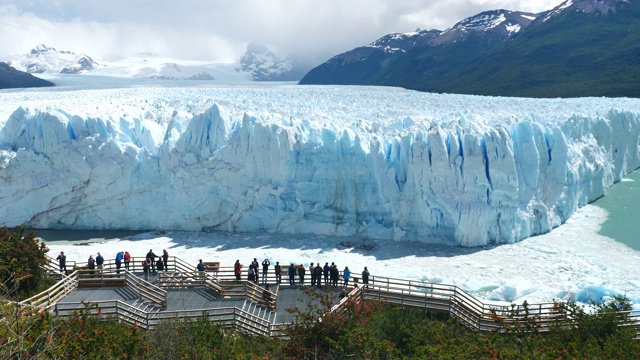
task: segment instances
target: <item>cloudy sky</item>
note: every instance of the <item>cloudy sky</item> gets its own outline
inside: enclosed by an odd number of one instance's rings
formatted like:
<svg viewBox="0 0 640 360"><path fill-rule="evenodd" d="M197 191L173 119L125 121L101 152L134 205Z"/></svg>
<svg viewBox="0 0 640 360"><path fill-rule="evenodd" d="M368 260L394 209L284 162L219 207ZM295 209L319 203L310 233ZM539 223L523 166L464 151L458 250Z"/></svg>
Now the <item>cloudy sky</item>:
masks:
<svg viewBox="0 0 640 360"><path fill-rule="evenodd" d="M205 60L215 62L232 62L240 57L249 42L261 43L280 55L291 53L307 56L320 62L340 53L371 42L388 33L413 31L417 28L426 29L446 29L464 18L486 10L503 9L538 12L550 9L560 4L563 0L185 0L177 1L165 0L0 0L0 60L12 54L25 53L39 44L79 53L85 53L99 60L110 60L147 52L177 59Z"/></svg>

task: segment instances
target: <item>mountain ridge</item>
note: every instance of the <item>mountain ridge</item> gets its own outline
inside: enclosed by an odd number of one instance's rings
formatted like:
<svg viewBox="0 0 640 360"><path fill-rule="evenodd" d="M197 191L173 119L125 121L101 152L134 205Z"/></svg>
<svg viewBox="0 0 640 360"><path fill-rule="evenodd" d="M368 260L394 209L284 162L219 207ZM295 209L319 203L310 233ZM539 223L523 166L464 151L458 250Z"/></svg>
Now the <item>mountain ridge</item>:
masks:
<svg viewBox="0 0 640 360"><path fill-rule="evenodd" d="M640 56L640 35L634 29L640 28L640 2L627 0L569 0L552 9L538 14L521 13L517 15L531 21L503 26L513 28L520 24L520 30L508 36L491 38L485 30L462 33L460 26L482 16L483 12L458 23L451 28L463 35L434 45L435 39L426 45L413 47L390 56L362 56L357 64L340 61L352 55L348 52L336 56L312 70L301 80L300 84L340 84L398 86L421 91L500 96L554 97L603 96L640 97L640 71L637 60ZM442 37L446 30L435 37Z"/></svg>

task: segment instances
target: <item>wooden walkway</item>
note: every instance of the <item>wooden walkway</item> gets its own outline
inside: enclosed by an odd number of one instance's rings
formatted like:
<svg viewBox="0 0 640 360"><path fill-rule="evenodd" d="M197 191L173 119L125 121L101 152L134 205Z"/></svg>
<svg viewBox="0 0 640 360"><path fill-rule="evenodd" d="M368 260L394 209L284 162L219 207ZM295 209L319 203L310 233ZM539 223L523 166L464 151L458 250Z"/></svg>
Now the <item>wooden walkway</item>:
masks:
<svg viewBox="0 0 640 360"><path fill-rule="evenodd" d="M19 303L23 305L48 310L61 316L69 315L79 311L86 311L107 316L115 316L122 321L150 330L166 319L190 319L205 317L220 324L250 333L266 336L282 336L282 329L296 319L287 309L295 307L305 310L308 303L315 301L304 293L310 281L308 275L305 284L293 286L277 284L272 269L261 285L247 281L236 281L232 267L223 267L216 263L203 272L195 271L192 266L173 256L169 262L169 271L149 275L148 281L144 281L140 264L142 259L132 259L131 272L123 269L117 270L114 263L107 261L103 270L91 272L83 268L83 264L71 263L71 274L63 277L51 263L47 271L61 280L47 291ZM347 297L339 301L341 287L328 289L322 285L322 291L329 291L334 304L332 312L341 312L349 298L356 301L375 300L406 306L447 313L472 330L486 332L503 330L495 318L509 319L514 322L523 320L523 316L534 316L541 332L557 324L563 314L560 310L561 303L527 304L526 312L523 305L507 305L485 304L456 286L382 277L370 276L368 284L361 284L360 274L353 274ZM621 325L635 326L640 339L640 314L636 312L620 312Z"/></svg>

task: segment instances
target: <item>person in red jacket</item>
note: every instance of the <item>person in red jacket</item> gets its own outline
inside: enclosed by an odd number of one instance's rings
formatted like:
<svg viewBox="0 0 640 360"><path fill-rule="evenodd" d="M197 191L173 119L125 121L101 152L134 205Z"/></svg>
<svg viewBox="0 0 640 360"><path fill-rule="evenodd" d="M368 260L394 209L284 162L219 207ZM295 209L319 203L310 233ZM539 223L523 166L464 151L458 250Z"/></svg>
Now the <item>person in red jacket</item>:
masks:
<svg viewBox="0 0 640 360"><path fill-rule="evenodd" d="M129 270L130 260L131 262L131 256L128 251L126 251L123 258L126 271L127 270Z"/></svg>

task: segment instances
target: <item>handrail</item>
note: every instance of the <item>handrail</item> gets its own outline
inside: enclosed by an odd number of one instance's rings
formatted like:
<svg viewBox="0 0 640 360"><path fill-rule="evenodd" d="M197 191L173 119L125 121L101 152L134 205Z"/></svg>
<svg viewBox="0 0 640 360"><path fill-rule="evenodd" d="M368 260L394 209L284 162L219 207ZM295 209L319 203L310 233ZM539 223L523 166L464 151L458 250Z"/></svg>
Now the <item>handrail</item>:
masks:
<svg viewBox="0 0 640 360"><path fill-rule="evenodd" d="M246 291L246 297L258 304L266 306L269 310L275 311L276 309L277 294L259 286L255 283L247 282L245 287Z"/></svg>
<svg viewBox="0 0 640 360"><path fill-rule="evenodd" d="M63 278L51 287L44 291L29 298L19 302L19 306L30 306L39 310L47 308L66 296L73 290L77 289L78 283L78 272L76 271L71 274Z"/></svg>
<svg viewBox="0 0 640 360"><path fill-rule="evenodd" d="M167 307L167 292L164 290L146 281L131 273L125 269L124 271L125 275L125 280L128 285L134 285L130 286L139 296L147 300L161 308L164 309Z"/></svg>
<svg viewBox="0 0 640 360"><path fill-rule="evenodd" d="M179 310L156 312L150 312L135 307L120 300L109 300L105 301L96 301L80 303L58 303L54 305L53 310L58 316L71 316L78 312L83 311L100 316L106 316L115 315L120 320L131 325L135 325L148 330L152 330L164 320L166 321L178 318L183 319L195 319L205 316L211 321L221 323L256 335L271 336L272 324L266 320L235 307L228 307L209 309Z"/></svg>
<svg viewBox="0 0 640 360"><path fill-rule="evenodd" d="M369 276L369 282L359 287L355 280L361 278L361 274L351 273L356 287L352 292L365 299L369 298L439 311L445 311L469 328L478 331L501 331L498 316L503 321L517 321L520 317L514 317L514 310L521 309L521 305L508 305L493 303L485 303L458 286L378 276ZM21 305L28 305L45 308L50 307L77 287L79 272L77 271L64 278L51 288L29 299L20 302ZM142 280L121 268L125 272L127 281L140 296L166 309L166 291ZM541 331L545 331L560 318L561 314L555 303L527 304L530 316L535 316L541 327ZM274 293L257 285L243 280L245 284L245 296L251 301L275 310L278 288ZM222 282L236 282L232 267L221 266L215 276L205 272L204 279L200 281L200 286L206 286L216 293L223 294ZM172 257L174 269L178 271L170 276L182 276L201 279L203 274L192 270L190 265L179 258ZM640 312L621 312L621 317L631 319L625 325L635 326L640 339ZM276 283L272 267L266 282ZM112 272L114 265L111 261L105 260L105 268ZM163 278L166 274L160 272L161 286Z"/></svg>

